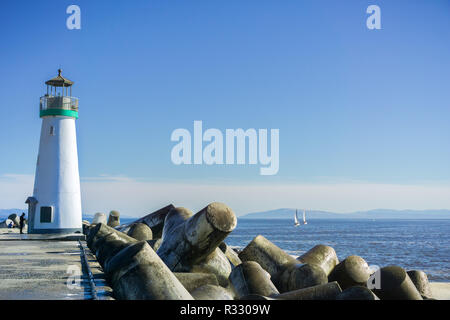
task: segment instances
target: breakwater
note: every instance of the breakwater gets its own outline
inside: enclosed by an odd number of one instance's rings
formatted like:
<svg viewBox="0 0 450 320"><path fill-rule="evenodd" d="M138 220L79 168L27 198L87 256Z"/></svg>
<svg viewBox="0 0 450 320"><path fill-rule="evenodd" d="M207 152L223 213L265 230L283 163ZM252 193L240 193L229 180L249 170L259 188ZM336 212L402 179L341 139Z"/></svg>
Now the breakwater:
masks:
<svg viewBox="0 0 450 320"><path fill-rule="evenodd" d="M237 220L233 210L222 203L212 203L195 214L188 209L170 205L126 225L120 225L117 211L112 213L108 219L103 214L97 214L91 223L84 221L84 232L87 237L87 244L102 267L116 299L136 299L231 300L235 299L324 300L344 300L411 299L416 300L433 299L426 274L418 270L408 272L400 266L384 266L375 273L361 256L351 255L340 261L333 247L318 243L296 259L260 234L241 250L233 250L227 243L227 237L236 228Z"/></svg>

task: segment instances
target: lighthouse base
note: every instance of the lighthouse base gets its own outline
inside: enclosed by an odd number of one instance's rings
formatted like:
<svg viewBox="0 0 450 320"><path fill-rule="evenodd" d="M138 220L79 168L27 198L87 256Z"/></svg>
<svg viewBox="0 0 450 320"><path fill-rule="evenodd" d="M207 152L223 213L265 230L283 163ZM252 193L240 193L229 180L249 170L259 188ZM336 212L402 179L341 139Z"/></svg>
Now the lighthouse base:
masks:
<svg viewBox="0 0 450 320"><path fill-rule="evenodd" d="M65 228L63 229L37 229L29 230L28 234L65 234L78 233L82 233L82 232L81 228Z"/></svg>

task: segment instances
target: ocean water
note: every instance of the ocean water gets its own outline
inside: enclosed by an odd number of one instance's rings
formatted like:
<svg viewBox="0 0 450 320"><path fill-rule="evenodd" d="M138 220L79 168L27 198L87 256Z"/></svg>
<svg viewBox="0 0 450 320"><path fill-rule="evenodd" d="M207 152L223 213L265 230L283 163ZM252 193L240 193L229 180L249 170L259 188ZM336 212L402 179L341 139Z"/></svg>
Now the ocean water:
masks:
<svg viewBox="0 0 450 320"><path fill-rule="evenodd" d="M420 269L427 273L429 280L436 281L450 282L450 220L310 220L307 225L294 227L292 220L262 220L238 219L237 228L224 240L227 244L234 247L243 248L256 236L260 234L290 254L296 257L304 253L316 245L321 244L332 246L341 260L350 255L358 255L364 258L369 265L377 265L381 267L389 265L399 265L407 270L414 269Z"/></svg>
<svg viewBox="0 0 450 320"><path fill-rule="evenodd" d="M389 265L399 265L407 270L420 269L427 273L429 280L434 281L450 282L450 220L343 220L310 219L307 224L295 227L291 220L246 219L238 219L237 228L224 240L228 245L242 249L255 237L260 234L290 254L296 257L302 254L318 244L324 244L334 247L340 261L351 255L358 255L364 258L369 265L377 265L381 267ZM121 219L123 223L129 223L136 219Z"/></svg>

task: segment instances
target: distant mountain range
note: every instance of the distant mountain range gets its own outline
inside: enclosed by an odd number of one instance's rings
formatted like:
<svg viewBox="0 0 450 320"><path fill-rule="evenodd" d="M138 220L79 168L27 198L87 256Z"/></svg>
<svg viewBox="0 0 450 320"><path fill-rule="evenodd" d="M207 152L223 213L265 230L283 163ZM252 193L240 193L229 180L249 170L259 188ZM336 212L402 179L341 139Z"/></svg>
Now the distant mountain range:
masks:
<svg viewBox="0 0 450 320"><path fill-rule="evenodd" d="M360 211L349 213L336 213L316 210L306 211L307 220L312 219L450 219L450 210L443 209L439 210L403 210L381 209L374 209L376 210ZM293 220L294 216L295 208L281 208L279 209L245 214L238 217L240 219L288 219ZM10 214L14 213L19 214L24 211L27 215L27 210L23 209L0 209L0 222L7 218ZM94 215L83 215L83 219L91 221ZM122 220L132 220L137 218L122 216ZM298 209L298 214L300 220L302 216L302 209Z"/></svg>
<svg viewBox="0 0 450 320"><path fill-rule="evenodd" d="M23 211L27 216L28 214L28 210L26 209L0 209L0 222L4 221L9 215L14 213L20 215ZM135 217L121 216L121 220L123 220L126 222L132 221L137 219L139 218ZM82 219L85 220L92 221L92 220L94 216L95 215L89 214L84 215L83 213ZM107 218L108 217L108 213L106 213Z"/></svg>
<svg viewBox="0 0 450 320"><path fill-rule="evenodd" d="M403 210L381 209L376 209L374 210L353 212L351 213L336 213L324 211L306 210L307 221L309 219L450 219L450 210ZM279 209L271 210L268 211L251 213L239 216L239 219L294 219L295 208L283 208ZM298 216L301 218L303 210L298 208Z"/></svg>
<svg viewBox="0 0 450 320"><path fill-rule="evenodd" d="M6 219L9 215L14 213L18 215L19 215L23 212L25 212L27 215L27 210L23 209L0 209L0 220L2 219Z"/></svg>

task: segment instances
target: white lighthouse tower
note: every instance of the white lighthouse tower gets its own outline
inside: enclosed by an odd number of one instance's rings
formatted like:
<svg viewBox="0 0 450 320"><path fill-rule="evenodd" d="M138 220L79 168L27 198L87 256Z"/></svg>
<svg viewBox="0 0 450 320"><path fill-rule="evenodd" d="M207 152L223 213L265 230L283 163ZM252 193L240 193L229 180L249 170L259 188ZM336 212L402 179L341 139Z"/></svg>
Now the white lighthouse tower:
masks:
<svg viewBox="0 0 450 320"><path fill-rule="evenodd" d="M71 96L73 82L63 77L58 69L58 76L46 82L47 88L47 94L40 98L40 116L42 120L42 125L33 196L28 198L26 202L29 206L28 233L67 233L80 232L82 227L82 216L76 133L75 121L78 117L78 99Z"/></svg>

